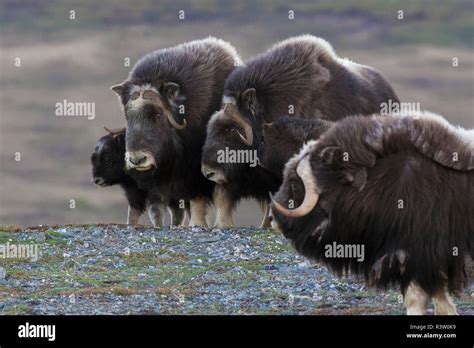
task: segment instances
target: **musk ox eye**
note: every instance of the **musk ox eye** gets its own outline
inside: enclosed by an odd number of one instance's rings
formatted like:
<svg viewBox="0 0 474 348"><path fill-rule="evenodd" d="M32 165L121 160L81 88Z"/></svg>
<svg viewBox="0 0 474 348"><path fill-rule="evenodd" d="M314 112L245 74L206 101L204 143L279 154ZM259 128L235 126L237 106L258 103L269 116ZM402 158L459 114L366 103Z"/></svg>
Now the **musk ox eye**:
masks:
<svg viewBox="0 0 474 348"><path fill-rule="evenodd" d="M103 161L105 165L110 165L114 162L113 161L111 158L107 157L106 156Z"/></svg>
<svg viewBox="0 0 474 348"><path fill-rule="evenodd" d="M130 96L131 101L132 100L136 100L140 95L140 93L138 92L136 92L134 93Z"/></svg>

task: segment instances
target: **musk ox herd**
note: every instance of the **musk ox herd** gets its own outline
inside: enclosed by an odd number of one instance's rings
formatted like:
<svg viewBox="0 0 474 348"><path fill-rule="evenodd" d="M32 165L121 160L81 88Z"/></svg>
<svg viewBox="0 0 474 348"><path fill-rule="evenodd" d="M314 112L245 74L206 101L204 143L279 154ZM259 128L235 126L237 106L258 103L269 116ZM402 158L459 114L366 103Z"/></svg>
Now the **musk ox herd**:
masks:
<svg viewBox="0 0 474 348"><path fill-rule="evenodd" d="M136 225L146 209L154 226L163 226L168 209L172 225L193 226L209 226L205 216L212 205L216 211L215 227L231 227L235 225L233 215L238 202L244 198L256 199L263 209L262 227L279 230L302 255L325 265L336 274L360 277L370 286L377 288L399 287L408 314L425 314L432 299L435 306L435 314L458 314L450 295L459 295L471 280L468 269L474 258L474 131L453 126L441 116L427 111L386 112L386 105L399 105L400 100L388 81L375 69L338 57L328 42L315 36L305 35L282 41L263 53L243 62L231 44L212 37L154 51L141 58L131 70L127 79L111 88L118 96L125 118L125 127L110 130L98 141L92 154L93 180L99 186L121 185L129 204L127 223ZM364 254L357 257L351 251L361 246Z"/></svg>

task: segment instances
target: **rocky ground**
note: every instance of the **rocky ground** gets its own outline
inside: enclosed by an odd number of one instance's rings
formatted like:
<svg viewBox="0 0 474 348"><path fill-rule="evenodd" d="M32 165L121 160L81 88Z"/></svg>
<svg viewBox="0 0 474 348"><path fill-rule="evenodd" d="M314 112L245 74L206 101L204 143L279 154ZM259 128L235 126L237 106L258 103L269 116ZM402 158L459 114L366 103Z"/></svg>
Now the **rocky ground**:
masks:
<svg viewBox="0 0 474 348"><path fill-rule="evenodd" d="M397 291L379 292L369 290L361 283L349 278L339 279L331 275L324 267L312 264L297 255L285 239L274 231L251 228L217 229L208 230L200 228L169 228L129 227L121 225L95 225L91 226L41 227L27 229L3 228L0 234L0 244L18 245L37 244L40 254L38 259L0 258L0 314L403 314L403 309ZM472 289L456 301L460 314L474 314L474 293Z"/></svg>

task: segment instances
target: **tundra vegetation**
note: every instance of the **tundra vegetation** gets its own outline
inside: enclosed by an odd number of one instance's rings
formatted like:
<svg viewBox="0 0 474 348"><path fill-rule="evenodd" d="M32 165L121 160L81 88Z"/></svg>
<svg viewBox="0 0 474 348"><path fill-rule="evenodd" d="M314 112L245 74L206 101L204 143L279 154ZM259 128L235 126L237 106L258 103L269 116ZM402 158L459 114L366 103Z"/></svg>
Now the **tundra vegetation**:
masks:
<svg viewBox="0 0 474 348"><path fill-rule="evenodd" d="M19 259L0 259L0 266L5 272L5 278L0 279L0 314L369 314L404 314L398 291L377 292L369 289L355 278L338 279L321 266L310 263L297 254L280 233L253 228L242 228L206 230L199 228L169 228L155 229L143 226L105 225L46 226L41 228L23 229L13 226L4 226L0 232L0 243L38 244L41 254L37 262ZM471 290L455 301L460 314L474 315L474 307Z"/></svg>

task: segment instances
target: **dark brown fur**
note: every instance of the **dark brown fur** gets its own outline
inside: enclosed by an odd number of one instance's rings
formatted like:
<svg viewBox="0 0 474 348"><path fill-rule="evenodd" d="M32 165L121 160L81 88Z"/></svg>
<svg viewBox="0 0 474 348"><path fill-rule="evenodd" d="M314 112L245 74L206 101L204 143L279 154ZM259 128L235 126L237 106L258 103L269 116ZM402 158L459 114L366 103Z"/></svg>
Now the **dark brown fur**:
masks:
<svg viewBox="0 0 474 348"><path fill-rule="evenodd" d="M330 121L318 119L304 119L293 117L284 117L272 123L263 124L262 132L263 136L261 150L261 166L279 177L282 182L284 167L288 160L300 150L303 144L311 140L315 140L329 128L333 124Z"/></svg>
<svg viewBox="0 0 474 348"><path fill-rule="evenodd" d="M203 177L200 170L201 150L204 143L207 123L212 113L219 109L225 80L240 60L232 47L223 41L212 38L194 41L165 49L161 49L148 54L139 60L130 73L129 78L121 85L113 88L119 95L124 108L127 121L127 132L126 141L127 151L146 151L152 154L156 163L156 168L144 172L132 173L144 188L156 183L161 194L185 200L201 197L211 198L214 185ZM137 110L127 107L134 86L149 86L154 88L159 94L157 101L161 106L146 104ZM187 127L182 130L173 129L165 116L169 112L178 123L187 122ZM169 82L179 85L179 89L170 91L168 86ZM184 106L185 114L180 113L179 106Z"/></svg>
<svg viewBox="0 0 474 348"><path fill-rule="evenodd" d="M162 197L157 190L141 188L138 182L125 169L125 163L124 159L125 151L125 128L112 131L99 139L91 156L92 172L93 180L101 187L118 185L122 188L126 196L129 207L143 214L150 205L168 207L172 213L172 219L171 224L177 225L182 223L184 212L180 207L179 202L175 201L164 202ZM186 201L186 207L190 204Z"/></svg>
<svg viewBox="0 0 474 348"><path fill-rule="evenodd" d="M275 183L279 180L261 168L252 168L247 165L223 164L217 162L217 151L226 147L237 150L256 150L261 158L262 124L273 122L286 115L310 119L337 120L353 114L368 115L380 111L381 103L398 102L398 97L389 84L379 72L372 68L354 63L337 57L332 48L326 41L309 35L305 35L283 41L264 53L252 58L232 72L225 84L224 97L235 100L239 117L250 125L253 131L254 142L252 146L244 145L237 132L241 128L232 118L228 110L223 108L209 122L206 142L203 151L203 165L223 172L227 179L224 187L237 199L241 197L253 197L259 200L268 200L267 192L275 190Z"/></svg>
<svg viewBox="0 0 474 348"><path fill-rule="evenodd" d="M275 198L281 205L293 198L298 206L302 201L305 193L302 183L294 170L303 156L309 155L313 176L320 193L318 203L309 214L299 218L287 218L273 209L274 220L286 237L291 240L297 251L308 257L322 262L338 274L350 273L364 276L370 286L383 287L398 284L404 294L410 282L415 282L430 296L443 292L445 285L450 293L457 294L466 283L465 260L474 257L474 171L471 166L474 146L473 132L454 128L439 116L429 114L401 117L352 117L339 121L316 141L306 145L300 153L289 161L285 170L284 182ZM339 244L365 244L365 261L361 262L348 258L327 258L324 253L325 246L335 241ZM448 156L448 152L460 154L457 162ZM404 205L400 209L400 199Z"/></svg>

